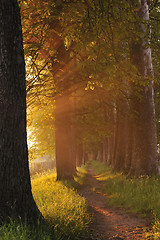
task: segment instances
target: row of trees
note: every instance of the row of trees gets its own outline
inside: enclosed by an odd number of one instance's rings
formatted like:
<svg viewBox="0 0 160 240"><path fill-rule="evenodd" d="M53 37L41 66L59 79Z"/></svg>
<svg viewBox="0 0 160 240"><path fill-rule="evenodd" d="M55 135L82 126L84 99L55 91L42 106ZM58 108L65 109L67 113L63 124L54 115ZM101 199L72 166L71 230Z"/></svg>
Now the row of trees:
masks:
<svg viewBox="0 0 160 240"><path fill-rule="evenodd" d="M56 110L51 112L51 116L55 118L55 142L58 179L72 177L76 171L76 160L78 164L83 163L86 155L85 151L94 153L99 159L103 159L115 169L122 170L131 175L150 175L158 172L157 142L153 84L154 78L151 53L151 44L157 49L159 31L156 22L159 5L157 1L151 1L150 6L147 1L89 1L48 1L43 2L36 0L23 2L22 9L24 36L27 64L33 78L28 77L28 94L29 104L37 95L41 101L47 102L46 98L55 103ZM154 63L158 64L155 56ZM151 38L151 26L153 34ZM151 16L149 19L149 11Z"/></svg>
<svg viewBox="0 0 160 240"><path fill-rule="evenodd" d="M150 24L148 3L146 0L140 1L100 1L96 0L90 1L49 1L29 0L20 2L23 19L24 38L27 68L27 80L28 104L38 104L37 98L42 102L48 98L55 103L56 108L54 112L55 120L55 130L56 155L58 179L72 177L76 170L76 155L78 155L79 163L86 157L84 153L85 147L90 152L96 152L103 142L103 158L116 169L122 169L130 174L139 175L150 175L158 172L157 149L153 85L153 73L150 43ZM0 190L0 212L2 220L9 216L18 216L37 219L40 215L32 196L28 165L28 156L26 136L26 110L25 69L21 25L19 8L16 0L10 1L0 1L0 26L1 30L0 41L0 109L1 113L0 126L0 158L1 172L0 177L1 181ZM158 8L158 0L151 4L151 10L156 12Z"/></svg>

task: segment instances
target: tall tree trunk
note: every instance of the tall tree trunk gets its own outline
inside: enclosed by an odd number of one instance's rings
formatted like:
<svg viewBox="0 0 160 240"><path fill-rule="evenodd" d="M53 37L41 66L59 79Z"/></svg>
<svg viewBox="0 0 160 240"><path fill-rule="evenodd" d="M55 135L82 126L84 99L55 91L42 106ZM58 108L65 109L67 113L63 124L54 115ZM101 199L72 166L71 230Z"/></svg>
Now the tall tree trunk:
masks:
<svg viewBox="0 0 160 240"><path fill-rule="evenodd" d="M103 143L102 152L102 160L105 164L107 160L107 140L108 139L104 138L103 142L102 145Z"/></svg>
<svg viewBox="0 0 160 240"><path fill-rule="evenodd" d="M155 114L154 97L154 93L152 83L147 86L143 86L139 85L133 86L133 92L131 100L132 102L132 109L134 113L133 130L133 138L132 159L130 171L130 175L150 175L158 173L157 145L156 129ZM140 20L143 24L139 24L139 28L143 36L138 38L140 39L133 42L131 49L131 61L137 68L142 77L141 81L146 80L150 77L153 77L153 71L151 54L151 50L149 46L149 37L147 38L148 31L147 26L148 28L149 12L148 5L146 0L139 0L139 8L137 14ZM146 26L144 23L146 21Z"/></svg>
<svg viewBox="0 0 160 240"><path fill-rule="evenodd" d="M56 160L57 176L57 180L66 179L72 179L74 175L76 172L76 158L75 143L76 143L75 139L75 135L72 116L73 112L72 105L72 101L70 95L66 93L61 94L63 95L57 97L56 101L55 122L55 134L56 156Z"/></svg>
<svg viewBox="0 0 160 240"><path fill-rule="evenodd" d="M82 160L82 164L85 165L88 160L88 153L86 151L86 144L87 143L83 142L83 151Z"/></svg>
<svg viewBox="0 0 160 240"><path fill-rule="evenodd" d="M113 166L114 164L113 165L114 159L113 161L114 155L114 146L115 140L116 124L116 118L114 108L114 107L113 105L109 111L108 116L110 124L110 129L111 135L108 139L107 137L107 160L106 158L107 165L109 165ZM113 102L112 104L114 105Z"/></svg>
<svg viewBox="0 0 160 240"><path fill-rule="evenodd" d="M79 143L78 145L77 143L76 152L76 166L81 166L83 163L83 143Z"/></svg>
<svg viewBox="0 0 160 240"><path fill-rule="evenodd" d="M126 174L130 171L132 156L132 142L133 144L132 131L133 127L132 126L131 116L128 114L126 114L125 121L125 135L126 139L125 150L125 157L124 162L125 162L124 166L124 170Z"/></svg>
<svg viewBox="0 0 160 240"><path fill-rule="evenodd" d="M95 160L102 162L103 160L103 144L101 143L99 147L97 155L97 159Z"/></svg>
<svg viewBox="0 0 160 240"><path fill-rule="evenodd" d="M113 136L114 132L112 135L112 136L106 139L107 143L107 153L106 162L108 166L110 166L112 162L113 154Z"/></svg>
<svg viewBox="0 0 160 240"><path fill-rule="evenodd" d="M125 130L126 130L125 119L126 111L125 113L126 100L121 97L119 97L117 103L116 120L116 126L117 124L116 131L116 144L114 156L114 170L124 170L125 160L124 162L125 156L126 139Z"/></svg>
<svg viewBox="0 0 160 240"><path fill-rule="evenodd" d="M0 214L1 220L10 217L33 218L36 220L40 214L32 196L31 189L28 161L28 155L26 131L26 100L25 77L25 68L22 36L20 15L17 0L5 1L0 0L0 170Z"/></svg>

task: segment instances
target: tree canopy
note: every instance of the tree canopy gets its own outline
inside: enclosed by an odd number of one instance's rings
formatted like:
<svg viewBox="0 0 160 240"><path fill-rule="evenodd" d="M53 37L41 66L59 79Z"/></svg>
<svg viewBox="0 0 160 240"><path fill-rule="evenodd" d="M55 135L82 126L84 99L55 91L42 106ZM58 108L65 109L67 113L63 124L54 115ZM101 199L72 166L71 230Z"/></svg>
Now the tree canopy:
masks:
<svg viewBox="0 0 160 240"><path fill-rule="evenodd" d="M56 118L54 108L58 97L65 98L66 94L72 100L73 106L68 108L68 114L72 113L71 119L65 115L68 120L68 131L71 131L71 126L74 126L75 138L76 144L85 143L89 151L98 150L103 141L108 142L108 150L112 144L113 165L115 165L118 148L119 144L117 134L123 134L123 136L119 136L121 143L125 137L128 144L129 138L133 139L133 135L128 132L129 126L136 122L137 112L141 110L135 107L136 104L143 106L142 101L143 96L142 92L156 84L156 89L157 103L159 94L158 86L159 78L159 69L158 65L159 61L159 15L160 3L157 1L153 1L141 3L137 1L119 1L115 0L105 1L94 0L88 1L52 1L29 0L20 2L22 19L26 63L27 77L28 106L34 109L34 114L37 120L36 124L38 133L37 137L40 141L42 153L46 142L47 130L43 131L38 131L39 127L52 124L55 130L53 118ZM143 75L142 70L146 63L142 59L142 48L147 55L152 47L152 59L155 75L148 73ZM54 145L54 137L49 137L49 146ZM134 156L134 154L123 152L122 159L128 154ZM44 113L42 118L40 111L35 111L37 107ZM52 107L50 113L48 113L50 103ZM144 8L148 12L144 17ZM125 163L118 160L123 166ZM113 144L109 143L111 138ZM140 118L145 114L141 113ZM148 143L142 143L144 146ZM132 100L136 99L137 103ZM143 138L139 141L143 142Z"/></svg>

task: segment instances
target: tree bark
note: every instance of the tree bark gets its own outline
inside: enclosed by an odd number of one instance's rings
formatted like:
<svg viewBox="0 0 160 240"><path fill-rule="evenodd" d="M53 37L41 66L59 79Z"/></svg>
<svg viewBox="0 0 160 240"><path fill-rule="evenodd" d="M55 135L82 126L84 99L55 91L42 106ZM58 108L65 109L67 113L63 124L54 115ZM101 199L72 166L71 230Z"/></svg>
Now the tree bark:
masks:
<svg viewBox="0 0 160 240"><path fill-rule="evenodd" d="M83 142L83 151L82 160L82 164L85 165L88 160L88 155L86 151L86 144L87 143Z"/></svg>
<svg viewBox="0 0 160 240"><path fill-rule="evenodd" d="M113 155L113 134L115 133L112 133L112 136L106 139L107 143L107 153L106 162L109 167L112 163Z"/></svg>
<svg viewBox="0 0 160 240"><path fill-rule="evenodd" d="M97 155L97 159L95 160L102 162L103 162L103 143L101 143L99 147Z"/></svg>
<svg viewBox="0 0 160 240"><path fill-rule="evenodd" d="M28 159L27 139L26 132L26 100L25 77L25 68L22 35L20 14L18 4L16 0L9 1L0 0L0 170L0 221L6 219L9 217L21 217L21 219L28 218L32 218L37 220L40 213L34 201L31 191L30 176L29 172Z"/></svg>
<svg viewBox="0 0 160 240"><path fill-rule="evenodd" d="M107 160L107 140L108 139L104 138L103 142L102 145L103 143L102 150L102 160L105 164Z"/></svg>
<svg viewBox="0 0 160 240"><path fill-rule="evenodd" d="M61 94L63 95L57 97L56 100L55 122L55 134L56 156L56 160L57 176L57 180L68 179L73 179L74 174L76 174L76 150L75 152L76 147L75 134L73 124L72 113L73 115L72 101L70 95L66 93Z"/></svg>
<svg viewBox="0 0 160 240"><path fill-rule="evenodd" d="M76 152L76 166L81 166L83 163L83 143L79 143L78 145L77 143Z"/></svg>
<svg viewBox="0 0 160 240"><path fill-rule="evenodd" d="M114 166L114 149L116 138L116 116L114 106L112 106L108 114L108 116L110 123L110 128L111 136L107 138L107 160L106 158L107 165ZM112 104L114 105L113 102Z"/></svg>
<svg viewBox="0 0 160 240"><path fill-rule="evenodd" d="M114 167L113 165L114 170L124 170L125 162L125 156L126 138L126 126L125 121L126 113L125 109L126 105L126 99L119 97L117 103L116 120L116 137L116 143L114 157Z"/></svg>
<svg viewBox="0 0 160 240"><path fill-rule="evenodd" d="M156 129L155 113L154 98L154 91L152 86L152 82L150 80L150 84L142 85L144 84L137 84L132 87L131 106L134 114L133 125L132 137L133 141L132 148L132 159L130 171L130 175L148 175L157 174L158 172L157 144ZM148 31L147 27L149 19L149 11L147 2L148 1L144 0L139 2L139 8L137 14L139 18L142 23L136 26L140 31L143 36L139 38L138 42L136 39L132 42L131 53L131 60L138 70L141 76L140 79L145 82L149 77L153 77L153 70L152 63L151 50L149 46L149 37L145 37L148 35ZM145 26L144 21L146 24Z"/></svg>
<svg viewBox="0 0 160 240"><path fill-rule="evenodd" d="M130 170L132 157L132 129L133 131L132 127L133 129L132 125L131 116L130 117L129 112L126 116L125 120L126 132L125 134L126 138L125 153L125 157L124 162L125 162L124 167L124 171L127 175Z"/></svg>

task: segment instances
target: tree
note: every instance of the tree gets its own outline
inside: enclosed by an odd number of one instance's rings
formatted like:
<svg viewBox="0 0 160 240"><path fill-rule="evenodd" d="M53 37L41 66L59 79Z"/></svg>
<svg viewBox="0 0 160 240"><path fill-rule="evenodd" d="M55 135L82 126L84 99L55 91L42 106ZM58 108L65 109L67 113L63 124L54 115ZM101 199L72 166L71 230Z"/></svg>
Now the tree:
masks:
<svg viewBox="0 0 160 240"><path fill-rule="evenodd" d="M154 71L154 77L155 81L154 85L155 89L155 100L156 114L157 132L158 151L159 153L160 151L160 147L159 149L160 143L160 113L159 109L160 101L160 71L159 67L160 61L159 63L160 57L160 40L159 42L160 36L160 17L159 13L160 3L159 1L155 1L155 5L154 2L150 12L150 18L152 26L152 36L151 40L152 56L152 60Z"/></svg>
<svg viewBox="0 0 160 240"><path fill-rule="evenodd" d="M38 21L34 25L36 31L29 36L27 31L29 41L30 39L35 61L40 55L44 57L45 61L49 58L49 69L52 75L53 80L51 89L57 89L53 92L60 96L65 96L66 92L75 86L79 85L82 92L86 86L95 93L90 98L91 105L89 108L93 110L92 105L94 105L94 96L98 93L99 89L106 93L108 105L117 106L106 109L105 115L112 116L113 124L108 127L108 120L105 121L106 127L102 129L104 118L103 107L98 112L98 117L87 116L86 127L81 133L85 135L85 141L80 141L87 143L86 148L94 143L98 148L104 140L104 136L112 135L112 139L108 137L108 149L114 149L115 155L115 160L112 153L106 157L113 167L124 170L133 174L151 174L157 171L156 148L155 121L151 123L151 119L155 120L154 111L154 104L152 82L153 78L152 73L152 64L146 67L146 60L151 63L151 56L148 26L150 25L148 6L146 1L125 1L101 1L97 0L85 1L49 1L45 2L43 10L41 1L37 0L35 1L28 1L30 5L38 6L36 17L38 16ZM77 77L72 74L73 64L73 55L76 59L79 76ZM122 108L120 101L122 95L124 103ZM42 33L40 39L35 35L40 32ZM46 24L42 24L41 13ZM142 139L152 139L149 141L144 143ZM99 102L104 106L106 101L103 100ZM141 69L140 69L136 62L141 62ZM144 159L147 158L147 163L144 167ZM66 115L66 119L70 119L70 115ZM144 7L148 10L143 14ZM71 125L67 124L68 128L68 133ZM59 140L59 150L62 146ZM81 110L82 113L85 117L85 111ZM108 134L107 131L113 132L113 134ZM95 122L97 131L94 130ZM135 157L140 160L135 162ZM107 149L107 143L103 144ZM146 59L142 58L145 53ZM117 126L113 127L115 121ZM111 110L114 114L109 114ZM27 20L27 23L33 21ZM89 99L89 90L87 93ZM149 152L149 158L146 156ZM143 99L147 99L146 103ZM82 124L79 128L83 128ZM106 154L106 150L102 153ZM45 42L43 37L45 35ZM138 132L138 125L140 129ZM145 69L146 73L142 70Z"/></svg>
<svg viewBox="0 0 160 240"><path fill-rule="evenodd" d="M47 102L45 98L40 97L41 101L41 104L35 104L27 108L27 137L28 141L29 161L30 161L40 156L46 156L46 155L52 159L55 159L55 145L54 147L55 139L55 128L54 117L55 105L55 101L50 100L52 99L47 99Z"/></svg>
<svg viewBox="0 0 160 240"><path fill-rule="evenodd" d="M68 92L67 92L61 96L58 96L56 100L55 122L55 135L56 157L57 179L57 180L68 179L73 179L73 177L76 173L76 158L75 143L76 145L75 138L75 129L73 123L73 104L72 102L73 100Z"/></svg>
<svg viewBox="0 0 160 240"><path fill-rule="evenodd" d="M112 165L115 170L122 170L122 172L125 168L125 150L127 142L126 141L126 125L125 118L126 118L128 113L126 111L126 99L123 97L119 97L117 101L116 108L116 118L115 131L115 135L114 154L114 162Z"/></svg>
<svg viewBox="0 0 160 240"><path fill-rule="evenodd" d="M1 1L0 2L0 80L0 115L1 113L0 122L0 170L0 212L1 220L11 217L31 218L37 220L40 213L34 201L31 190L30 176L29 172L28 163L27 138L26 137L26 100L25 77L25 68L22 37L21 22L18 4L16 0L8 1Z"/></svg>
<svg viewBox="0 0 160 240"><path fill-rule="evenodd" d="M73 94L69 94L72 88L72 83L74 80L74 72L72 71L74 66L74 60L70 53L70 49L66 49L64 38L61 37L63 29L60 23L59 19L61 15L59 10L62 8L61 3L50 1L44 2L37 0L35 1L27 1L22 10L23 16L25 41L28 63L32 65L31 75L35 75L35 80L28 81L29 98L29 102L34 102L36 94L40 95L47 96L45 101L50 100L54 101L56 107L55 114L55 142L56 156L57 179L72 178L76 171L76 166L75 168L76 161L74 125L72 121L72 114L74 110L71 98ZM38 94L37 90L38 87Z"/></svg>
<svg viewBox="0 0 160 240"><path fill-rule="evenodd" d="M131 60L138 70L137 75L139 75L139 80L138 84L133 84L132 87L131 106L134 116L132 122L132 128L133 126L132 135L132 158L130 170L130 175L150 175L158 173L158 167L157 144L156 126L155 111L154 99L153 80L153 75L154 77L152 62L150 43L150 29L148 29L149 15L149 8L146 0L140 1L137 10L137 15L139 22L136 26L141 34L138 38L133 40L131 46Z"/></svg>
<svg viewBox="0 0 160 240"><path fill-rule="evenodd" d="M95 45L100 42L101 37L105 38L105 34L102 34L101 30L105 30L102 23L97 30L97 21L92 19L92 13L97 20L98 15L101 18L108 17L108 26L110 27L111 41L111 46L110 50L115 59L115 66L122 65L121 62L125 63L124 58L130 60L129 67L133 70L129 73L126 65L120 72L119 76L117 74L119 80L118 87L120 90L121 83L129 83L125 85L131 86L130 105L129 107L131 120L122 121L118 116L125 111L118 107L117 116L117 134L115 134L116 140L115 159L112 160L116 163L116 167L123 170L127 169L131 175L150 175L158 173L157 148L155 113L153 83L153 72L150 42L149 14L149 9L147 1L136 1L132 2L130 6L124 1L121 2L118 8L110 12L111 7L108 5L107 11L104 0L101 6L97 1L93 1L88 9L89 22L92 27L92 32L90 36L95 37L93 47L95 51ZM116 30L115 26L115 21L118 21L117 14L119 10L119 16L122 11L121 6L124 10L128 9L128 16L131 21L124 21L123 29L118 22ZM95 54L92 60L97 61L99 55ZM130 73L132 81L126 81L127 77ZM123 145L124 141L129 142L127 148ZM99 39L95 38L96 33L99 37ZM123 92L126 93L125 89L123 86ZM120 28L122 31L121 35L119 32ZM124 159L126 155L128 160ZM120 76L123 77L121 82ZM120 101L118 101L118 105L120 105ZM123 123L123 129L121 124L121 122ZM106 47L107 50L109 44ZM119 51L118 47L121 47ZM129 55L129 50L130 52L130 58ZM121 113L118 112L120 109ZM114 75L112 77L114 80ZM127 134L125 133L127 129Z"/></svg>

